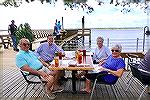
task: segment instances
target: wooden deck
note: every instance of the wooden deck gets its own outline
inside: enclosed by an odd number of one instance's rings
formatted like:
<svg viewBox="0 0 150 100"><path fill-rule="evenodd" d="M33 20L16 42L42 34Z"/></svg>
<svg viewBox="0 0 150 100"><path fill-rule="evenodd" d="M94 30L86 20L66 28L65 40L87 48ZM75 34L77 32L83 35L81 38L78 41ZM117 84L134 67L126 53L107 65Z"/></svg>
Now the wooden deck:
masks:
<svg viewBox="0 0 150 100"><path fill-rule="evenodd" d="M115 95L112 91L111 87L106 85L97 85L96 89L94 93L93 100L101 100L99 99L106 100L137 100L138 96L139 96L141 91L143 87L141 87L140 82L137 81L133 82L130 88L126 93L125 90L126 86L126 82L130 78L126 76L127 72L125 72L122 78L119 79L119 80L114 87L115 93ZM2 82L0 84L2 87L2 96L1 100L22 100L24 91L25 91L26 85L27 84L23 78L20 72L17 68L11 67L9 68L5 68L1 70L3 74L4 75L0 76L2 78ZM28 87L27 95L25 99L26 100L45 100L43 97L45 96L40 85L35 86L33 90L33 85L30 85L29 89ZM79 92L76 94L72 94L71 92L68 92L64 93L58 93L56 99L54 100L88 100L89 98L89 94L84 94ZM64 86L65 91L71 91L71 82L70 80L65 83L64 82L63 88ZM84 82L82 81L77 81L77 90L79 90L83 88L84 86ZM150 95L144 93L141 100L148 100L150 99Z"/></svg>
<svg viewBox="0 0 150 100"><path fill-rule="evenodd" d="M12 48L8 48L10 49L5 49L2 51L0 51L0 100L22 100L23 96L23 91L24 93L27 84L23 78L21 74L18 70L15 65L15 56L17 52L13 51ZM97 86L94 92L93 99L94 100L137 100L143 88L141 85L142 84L138 81L134 81L127 92L125 92L126 84L131 75L130 73L128 77L127 76L128 72L125 72L123 75L116 84L114 89L115 89L116 98L110 86L102 85L97 85ZM71 92L65 93L58 93L56 99L54 100L89 100L89 94L83 94L79 92L76 94L72 94ZM30 85L25 100L46 100L42 97L44 97L44 93L43 93L40 85L35 86L34 90L33 87L33 85ZM63 86L66 91L68 91L72 90L72 87L71 80L68 80ZM83 88L84 86L84 82L82 81L77 81L77 90L79 90ZM150 95L146 94L146 91L143 95L141 100L150 100ZM70 72L67 72L67 76L70 76Z"/></svg>

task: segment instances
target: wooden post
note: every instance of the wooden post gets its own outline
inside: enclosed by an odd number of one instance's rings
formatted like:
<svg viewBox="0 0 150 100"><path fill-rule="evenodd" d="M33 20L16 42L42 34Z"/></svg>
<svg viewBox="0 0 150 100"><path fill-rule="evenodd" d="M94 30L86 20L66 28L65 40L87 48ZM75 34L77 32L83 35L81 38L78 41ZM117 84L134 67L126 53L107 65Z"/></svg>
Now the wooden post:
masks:
<svg viewBox="0 0 150 100"><path fill-rule="evenodd" d="M63 21L63 16L62 19L62 30L64 30Z"/></svg>
<svg viewBox="0 0 150 100"><path fill-rule="evenodd" d="M84 15L82 18L82 35L83 41L82 39L82 44L84 47Z"/></svg>

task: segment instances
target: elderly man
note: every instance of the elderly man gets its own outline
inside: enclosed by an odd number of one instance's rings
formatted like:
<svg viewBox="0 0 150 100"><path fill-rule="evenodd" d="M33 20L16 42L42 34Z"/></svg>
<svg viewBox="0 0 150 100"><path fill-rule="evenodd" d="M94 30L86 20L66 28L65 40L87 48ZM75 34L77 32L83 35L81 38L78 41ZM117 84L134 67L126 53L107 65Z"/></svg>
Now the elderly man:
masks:
<svg viewBox="0 0 150 100"><path fill-rule="evenodd" d="M52 62L55 56L56 51L57 52L61 52L64 53L64 50L57 46L54 42L54 37L52 35L48 35L47 38L47 42L42 43L35 51L35 52L38 57L39 58L47 63L48 63Z"/></svg>
<svg viewBox="0 0 150 100"><path fill-rule="evenodd" d="M53 93L52 95L52 91L55 86L54 82L54 78L51 74L53 73L46 67L42 65L46 65L46 63L39 59L38 58L34 53L35 52L33 52L29 50L30 46L30 43L28 39L22 38L19 42L20 49L16 56L16 63L17 67L24 71L25 71L29 72L33 74L40 75L43 79L47 81L46 88L45 86L46 90L46 93L49 95L50 99L55 99L56 96Z"/></svg>
<svg viewBox="0 0 150 100"><path fill-rule="evenodd" d="M35 51L35 52L39 59L46 63L47 65L45 66L49 66L50 62L52 62L55 56L55 53L58 52L62 52L64 55L64 50L59 47L54 43L54 39L53 35L48 35L47 38L47 42L42 43ZM55 75L55 80L57 87L59 86L58 82L60 78L61 79L65 80L67 79L63 77L65 73L63 72L65 71L54 71L52 72L57 75Z"/></svg>

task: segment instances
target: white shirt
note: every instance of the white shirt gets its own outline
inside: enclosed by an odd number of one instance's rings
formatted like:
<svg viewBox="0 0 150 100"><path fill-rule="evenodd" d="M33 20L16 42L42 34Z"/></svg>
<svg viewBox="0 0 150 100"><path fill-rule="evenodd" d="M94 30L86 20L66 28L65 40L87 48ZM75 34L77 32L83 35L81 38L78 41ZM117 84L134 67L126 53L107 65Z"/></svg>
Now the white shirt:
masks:
<svg viewBox="0 0 150 100"><path fill-rule="evenodd" d="M93 58L93 62L95 59L97 63L98 62L103 58L106 58L111 55L111 52L108 47L107 47L103 45L101 48L97 48L99 47L95 48Z"/></svg>

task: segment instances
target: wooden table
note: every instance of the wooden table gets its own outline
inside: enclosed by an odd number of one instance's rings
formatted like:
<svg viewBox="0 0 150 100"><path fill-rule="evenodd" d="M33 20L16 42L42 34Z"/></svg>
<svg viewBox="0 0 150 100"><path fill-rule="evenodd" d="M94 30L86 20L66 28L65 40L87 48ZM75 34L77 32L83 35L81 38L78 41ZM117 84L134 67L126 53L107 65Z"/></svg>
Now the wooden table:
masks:
<svg viewBox="0 0 150 100"><path fill-rule="evenodd" d="M75 75L77 72L78 71L83 71L94 70L92 58L90 55L87 55L86 58L86 60L84 60L82 59L83 64L82 62L83 65L78 64L80 65L76 64L77 65L64 65L63 62L65 62L66 64L67 60L62 60L62 65L60 65L57 67L51 67L50 65L49 69L52 70L65 70L72 71L72 93L77 93L76 88L76 80L77 80ZM86 66L84 66L85 63ZM70 59L69 61L71 61Z"/></svg>

